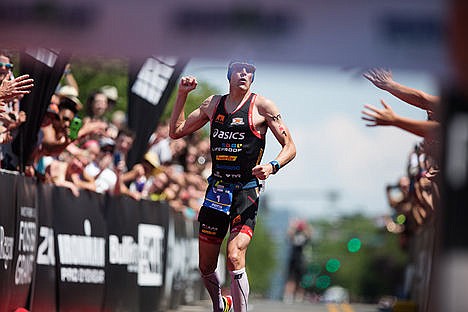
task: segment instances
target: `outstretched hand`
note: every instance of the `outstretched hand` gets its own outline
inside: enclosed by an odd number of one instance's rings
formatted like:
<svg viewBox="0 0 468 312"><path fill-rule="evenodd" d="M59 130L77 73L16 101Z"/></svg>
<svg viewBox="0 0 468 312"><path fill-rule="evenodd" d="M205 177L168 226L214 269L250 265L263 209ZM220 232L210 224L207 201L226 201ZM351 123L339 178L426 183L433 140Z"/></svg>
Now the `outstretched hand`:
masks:
<svg viewBox="0 0 468 312"><path fill-rule="evenodd" d="M368 72L363 73L363 76L370 81L376 86L381 89L386 90L386 88L393 82L392 71L381 68L373 68L366 71Z"/></svg>
<svg viewBox="0 0 468 312"><path fill-rule="evenodd" d="M386 104L382 99L381 102L383 109L379 109L371 105L367 104L363 107L366 109L362 111L362 119L369 122L365 125L369 127L380 126L378 125L384 126L393 125L396 119L396 115L390 105Z"/></svg>
<svg viewBox="0 0 468 312"><path fill-rule="evenodd" d="M12 80L3 80L0 86L0 100L4 100L7 101L19 96L27 94L31 92L30 89L35 85L33 84L34 80L30 78L28 74L17 77Z"/></svg>

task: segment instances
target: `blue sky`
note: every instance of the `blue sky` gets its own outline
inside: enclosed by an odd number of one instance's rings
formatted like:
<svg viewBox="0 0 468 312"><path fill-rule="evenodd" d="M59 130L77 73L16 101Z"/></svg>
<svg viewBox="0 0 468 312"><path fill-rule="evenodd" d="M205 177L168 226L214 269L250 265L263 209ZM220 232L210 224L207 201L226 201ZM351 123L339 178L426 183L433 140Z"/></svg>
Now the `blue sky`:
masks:
<svg viewBox="0 0 468 312"><path fill-rule="evenodd" d="M252 90L274 101L280 110L284 120L289 127L297 147L297 157L277 174L268 179L264 196L268 198L272 209L288 209L294 216L311 218L334 217L344 214L360 212L370 216L377 216L390 213L385 194L385 185L390 183L394 184L405 171L407 157L414 144L422 139L394 127L366 127L360 115L364 104L380 105L380 99L384 99L398 114L417 119L425 119L425 112L410 106L374 86L361 75L363 69L316 66L310 64L264 63L256 62L257 70ZM195 59L190 61L183 73L193 75L200 81L204 81L218 88L221 93L229 91L226 76L226 67L229 60L213 60ZM396 69L392 69L394 80L432 94L438 94L437 80L428 73ZM267 162L274 159L281 147L270 133L267 137L267 146L263 161ZM330 202L329 192L337 192L339 196L336 201Z"/></svg>

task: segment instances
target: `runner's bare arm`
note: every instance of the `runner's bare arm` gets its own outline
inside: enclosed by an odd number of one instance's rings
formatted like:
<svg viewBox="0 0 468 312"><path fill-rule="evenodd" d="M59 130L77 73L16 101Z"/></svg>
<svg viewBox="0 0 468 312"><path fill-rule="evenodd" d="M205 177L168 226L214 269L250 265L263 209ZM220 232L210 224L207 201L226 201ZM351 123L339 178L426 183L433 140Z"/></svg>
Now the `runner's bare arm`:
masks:
<svg viewBox="0 0 468 312"><path fill-rule="evenodd" d="M270 100L266 100L265 105L259 106L259 111L266 119L267 124L270 129L279 143L281 144L282 148L276 159L280 164L281 168L282 167L291 161L295 157L296 153L296 148L292 138L291 134L282 117L278 109L274 103Z"/></svg>
<svg viewBox="0 0 468 312"><path fill-rule="evenodd" d="M184 109L188 94L197 87L197 80L193 77L188 76L182 78L179 85L179 88L173 111L171 115L170 124L170 137L173 139L178 139L199 129L210 120L206 112L209 105L213 97L210 97L203 102L200 107L196 109L185 118L185 114Z"/></svg>
<svg viewBox="0 0 468 312"><path fill-rule="evenodd" d="M259 114L264 117L268 126L282 147L281 150L275 159L279 164L282 167L289 163L296 155L296 148L290 132L283 119L277 107L272 101L267 99L259 102L261 103L258 107ZM269 175L273 173L273 166L268 162L266 165L261 165L254 167L253 174L260 179L266 179Z"/></svg>

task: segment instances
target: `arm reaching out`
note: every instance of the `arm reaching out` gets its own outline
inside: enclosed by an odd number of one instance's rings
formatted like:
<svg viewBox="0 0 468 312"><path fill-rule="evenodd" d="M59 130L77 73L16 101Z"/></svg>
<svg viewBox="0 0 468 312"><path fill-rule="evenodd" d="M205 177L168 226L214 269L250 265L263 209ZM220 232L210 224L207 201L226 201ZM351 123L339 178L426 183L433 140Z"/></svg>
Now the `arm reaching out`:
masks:
<svg viewBox="0 0 468 312"><path fill-rule="evenodd" d="M35 85L33 84L34 80L28 77L30 76L26 74L15 78L16 79L8 80L7 79L3 80L0 86L0 100L4 101L8 101L13 99L18 96L28 94L32 91L29 90Z"/></svg>
<svg viewBox="0 0 468 312"><path fill-rule="evenodd" d="M431 95L419 90L405 86L394 81L392 75L392 71L379 68L375 68L369 70L362 75L379 88L390 93L401 100L407 103L427 111L434 111L440 101L440 97Z"/></svg>
<svg viewBox="0 0 468 312"><path fill-rule="evenodd" d="M393 111L392 107L381 100L383 108L379 109L372 105L365 104L365 110L362 111L362 119L369 122L365 125L370 127L381 126L394 126L402 129L422 137L426 137L440 127L440 123L433 121L421 121L403 117L398 115Z"/></svg>

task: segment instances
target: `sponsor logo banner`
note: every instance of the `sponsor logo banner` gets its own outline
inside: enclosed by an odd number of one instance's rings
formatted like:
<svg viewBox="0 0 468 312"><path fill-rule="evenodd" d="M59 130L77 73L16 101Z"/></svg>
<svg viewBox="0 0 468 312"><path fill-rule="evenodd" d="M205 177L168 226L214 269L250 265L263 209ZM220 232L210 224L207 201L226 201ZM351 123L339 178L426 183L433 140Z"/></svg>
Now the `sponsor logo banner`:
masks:
<svg viewBox="0 0 468 312"><path fill-rule="evenodd" d="M89 219L85 219L83 223L84 235L57 234L59 257L61 266L60 269L60 279L62 282L77 283L105 284L105 237L91 236L91 223Z"/></svg>
<svg viewBox="0 0 468 312"><path fill-rule="evenodd" d="M137 281L139 286L161 286L163 281L163 254L164 230L162 226L150 224L138 224L138 243L140 255L138 263L138 277Z"/></svg>

